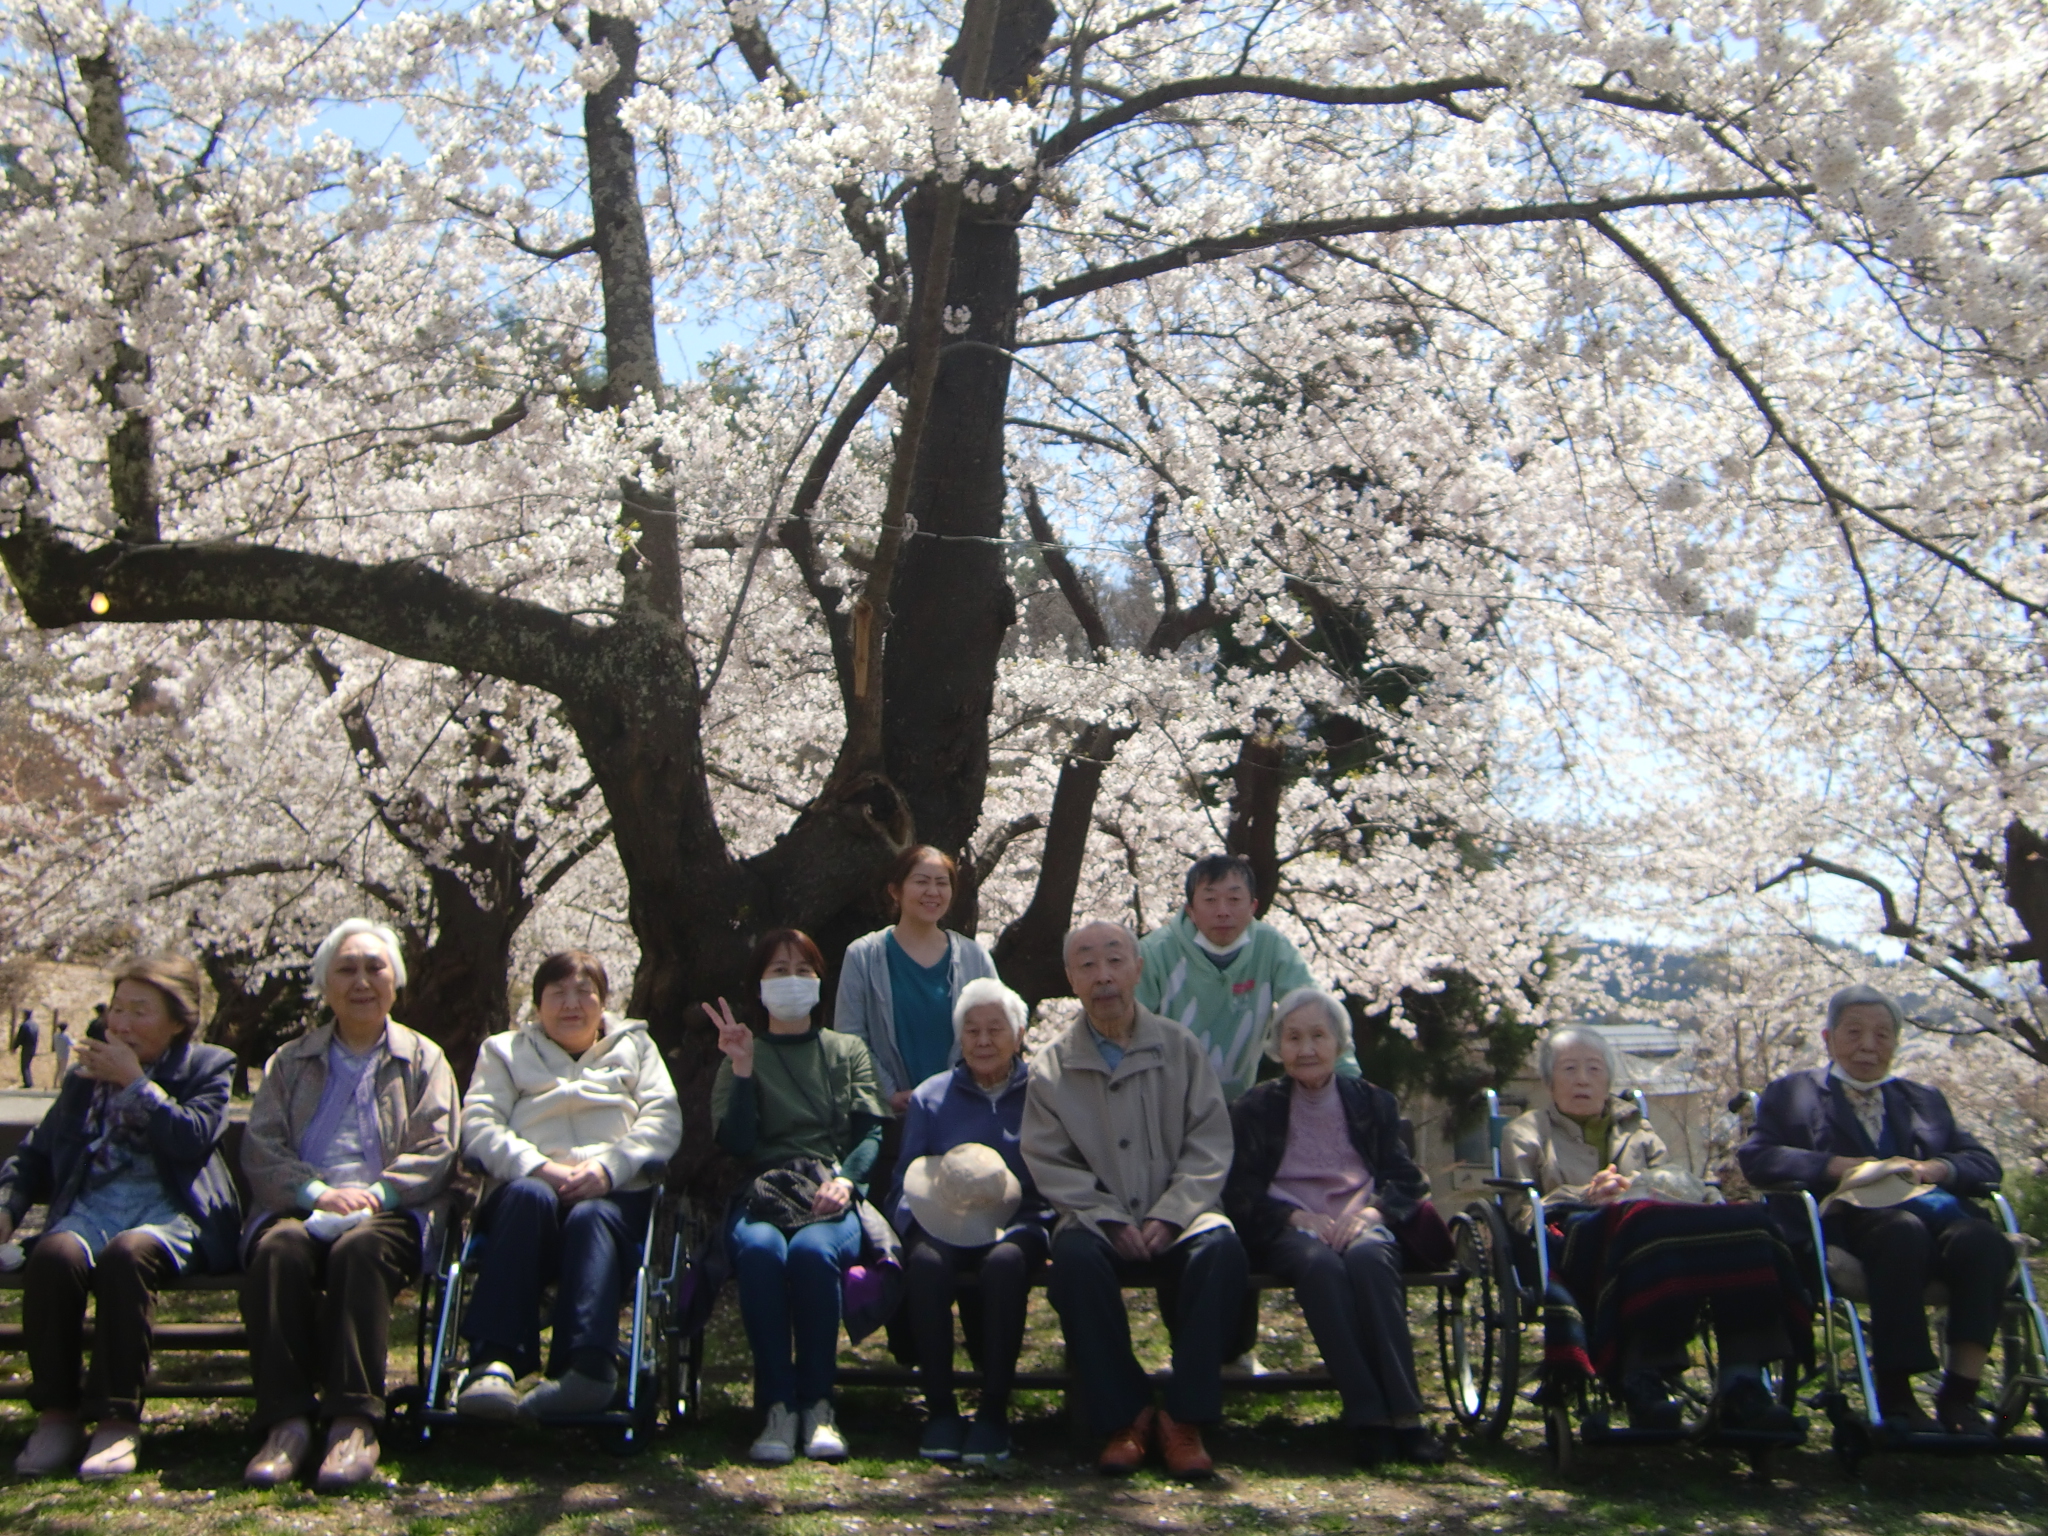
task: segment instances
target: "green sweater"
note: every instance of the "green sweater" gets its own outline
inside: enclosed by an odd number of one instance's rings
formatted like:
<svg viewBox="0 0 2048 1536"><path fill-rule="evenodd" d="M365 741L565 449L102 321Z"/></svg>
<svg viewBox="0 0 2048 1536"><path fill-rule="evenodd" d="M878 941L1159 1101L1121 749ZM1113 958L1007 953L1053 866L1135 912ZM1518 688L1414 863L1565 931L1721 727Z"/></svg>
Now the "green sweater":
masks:
<svg viewBox="0 0 2048 1536"><path fill-rule="evenodd" d="M801 1035L756 1035L754 1072L749 1078L736 1078L729 1060L722 1062L712 1090L712 1116L718 1145L744 1160L752 1172L798 1157L814 1157L836 1168L864 1192L888 1112L877 1087L873 1061L864 1043L850 1036L814 1028Z"/></svg>
<svg viewBox="0 0 2048 1536"><path fill-rule="evenodd" d="M1263 921L1253 921L1248 940L1223 968L1194 942L1197 930L1185 911L1141 940L1142 971L1136 993L1137 1004L1185 1025L1202 1043L1228 1100L1236 1100L1256 1082L1266 1040L1266 1027L1274 1002L1295 989L1316 984L1290 940ZM1347 1051L1337 1069L1346 1076L1359 1076L1355 1055Z"/></svg>

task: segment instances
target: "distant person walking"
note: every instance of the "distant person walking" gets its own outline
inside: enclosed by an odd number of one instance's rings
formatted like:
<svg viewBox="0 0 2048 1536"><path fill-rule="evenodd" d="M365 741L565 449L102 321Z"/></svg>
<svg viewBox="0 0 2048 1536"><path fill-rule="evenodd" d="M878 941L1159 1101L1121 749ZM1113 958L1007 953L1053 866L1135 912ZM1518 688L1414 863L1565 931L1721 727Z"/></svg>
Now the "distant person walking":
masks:
<svg viewBox="0 0 2048 1536"><path fill-rule="evenodd" d="M59 1017L54 1022L54 1034L51 1042L54 1059L53 1087L61 1086L62 1080L68 1069L74 1043L68 1033L68 1025Z"/></svg>
<svg viewBox="0 0 2048 1536"><path fill-rule="evenodd" d="M24 1011L10 1043L12 1049L18 1053L22 1087L28 1088L33 1086L33 1061L40 1045L41 1033L31 1008Z"/></svg>

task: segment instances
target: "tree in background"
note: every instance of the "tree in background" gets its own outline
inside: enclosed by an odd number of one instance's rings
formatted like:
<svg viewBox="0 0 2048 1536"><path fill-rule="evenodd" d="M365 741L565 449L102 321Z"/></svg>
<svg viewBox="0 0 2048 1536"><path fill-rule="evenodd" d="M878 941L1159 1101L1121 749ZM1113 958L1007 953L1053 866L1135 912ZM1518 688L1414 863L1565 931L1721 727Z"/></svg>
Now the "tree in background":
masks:
<svg viewBox="0 0 2048 1536"><path fill-rule="evenodd" d="M37 625L250 622L301 628L548 697L605 804L639 953L632 1004L674 1043L689 1001L733 986L752 934L793 921L835 946L873 922L877 873L913 838L964 851L976 916L1029 996L1057 991L1057 940L1078 908L1166 905L1187 856L1230 836L1202 802L1248 738L1314 739L1319 719L1370 719L1389 748L1360 771L1301 777L1274 812L1298 847L1280 909L1330 980L1382 1006L1456 972L1506 1003L1562 927L1752 887L1792 855L1745 818L1772 734L1817 733L1864 763L1936 728L1970 794L2043 824L2024 765L2039 760L2040 231L2041 37L2006 7L1539 12L1218 3L1158 10L974 0L956 17L895 5L420 8L385 22L166 23L73 0L7 12L0 434L10 518L0 557ZM1017 574L1064 561L1142 571L1153 624L1131 638L1073 608L1085 654L1006 651ZM1220 669L1219 636L1275 657L1330 604L1368 615L1384 664L1426 681L1393 704L1332 667ZM664 373L658 327L674 316L743 333L706 377ZM344 105L392 126L375 153L321 128ZM692 1095L713 1058L700 1031L677 1060Z"/></svg>

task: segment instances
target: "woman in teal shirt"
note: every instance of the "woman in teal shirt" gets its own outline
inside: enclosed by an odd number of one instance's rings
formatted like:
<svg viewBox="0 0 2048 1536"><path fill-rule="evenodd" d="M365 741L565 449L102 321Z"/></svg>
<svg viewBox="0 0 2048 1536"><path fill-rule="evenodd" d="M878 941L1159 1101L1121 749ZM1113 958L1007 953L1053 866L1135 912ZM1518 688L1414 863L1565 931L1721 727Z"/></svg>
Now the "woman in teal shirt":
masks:
<svg viewBox="0 0 2048 1536"><path fill-rule="evenodd" d="M956 1064L959 1058L952 1020L956 1001L969 980L996 975L992 959L975 939L940 928L955 896L957 866L953 858L934 846L916 846L900 855L886 890L899 915L896 924L855 941L844 953L832 1027L865 1041L874 1060L877 1080L894 1116L903 1115L916 1085Z"/></svg>

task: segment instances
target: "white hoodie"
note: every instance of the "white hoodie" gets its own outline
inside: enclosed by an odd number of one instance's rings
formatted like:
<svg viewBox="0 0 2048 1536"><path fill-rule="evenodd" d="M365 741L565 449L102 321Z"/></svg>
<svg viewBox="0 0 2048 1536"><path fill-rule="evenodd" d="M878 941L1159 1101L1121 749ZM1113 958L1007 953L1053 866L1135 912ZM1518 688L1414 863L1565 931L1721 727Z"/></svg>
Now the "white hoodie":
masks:
<svg viewBox="0 0 2048 1536"><path fill-rule="evenodd" d="M493 1185L529 1175L548 1161L572 1163L595 1159L605 1167L616 1191L636 1190L660 1183L665 1164L681 1143L682 1119L677 1091L643 1020L622 1020L606 1013L597 1040L581 1058L572 1057L533 1020L485 1040L464 1099L461 1118L463 1159L481 1166Z"/></svg>

